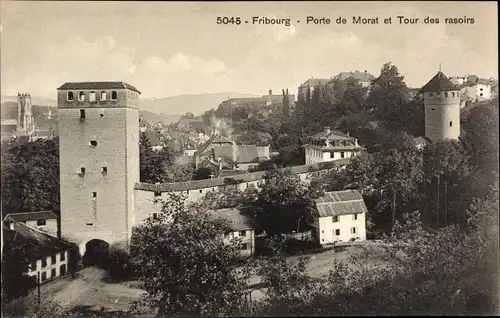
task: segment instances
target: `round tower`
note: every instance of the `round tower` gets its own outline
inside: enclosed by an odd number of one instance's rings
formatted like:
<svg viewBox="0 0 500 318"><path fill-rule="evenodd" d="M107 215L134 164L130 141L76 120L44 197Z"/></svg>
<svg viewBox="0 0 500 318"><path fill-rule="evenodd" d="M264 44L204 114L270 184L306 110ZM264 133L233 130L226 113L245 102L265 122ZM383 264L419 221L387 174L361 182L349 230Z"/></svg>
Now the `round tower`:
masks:
<svg viewBox="0 0 500 318"><path fill-rule="evenodd" d="M460 135L460 91L440 70L422 89L424 98L425 116L425 136L432 141L448 139L458 139Z"/></svg>

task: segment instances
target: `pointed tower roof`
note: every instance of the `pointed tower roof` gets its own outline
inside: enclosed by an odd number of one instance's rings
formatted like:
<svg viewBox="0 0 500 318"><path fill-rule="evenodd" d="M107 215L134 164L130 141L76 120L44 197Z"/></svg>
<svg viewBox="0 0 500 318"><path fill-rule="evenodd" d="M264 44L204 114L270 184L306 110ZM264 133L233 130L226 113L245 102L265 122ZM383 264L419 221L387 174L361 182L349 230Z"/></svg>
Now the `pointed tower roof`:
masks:
<svg viewBox="0 0 500 318"><path fill-rule="evenodd" d="M427 83L427 84L422 87L421 92L435 92L444 91L457 90L457 88L449 79L449 78L440 71Z"/></svg>

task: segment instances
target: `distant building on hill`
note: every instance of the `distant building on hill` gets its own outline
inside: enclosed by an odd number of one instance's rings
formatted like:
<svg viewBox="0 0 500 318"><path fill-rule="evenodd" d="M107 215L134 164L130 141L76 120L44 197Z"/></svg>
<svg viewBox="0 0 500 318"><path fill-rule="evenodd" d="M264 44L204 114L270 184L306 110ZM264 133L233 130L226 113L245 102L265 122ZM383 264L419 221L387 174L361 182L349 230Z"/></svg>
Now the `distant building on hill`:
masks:
<svg viewBox="0 0 500 318"><path fill-rule="evenodd" d="M305 164L310 164L322 162L331 161L353 157L360 153L364 148L358 144L357 139L353 137L335 130L331 130L330 127L325 127L323 131L307 138L307 143L303 147L305 150Z"/></svg>
<svg viewBox="0 0 500 318"><path fill-rule="evenodd" d="M297 93L298 98L305 98L307 95L309 91L312 95L312 93L317 86L325 86L333 79L322 79L312 78L311 76L311 78L307 80L302 84L298 87L298 95Z"/></svg>
<svg viewBox="0 0 500 318"><path fill-rule="evenodd" d="M21 136L26 136L30 140L35 130L34 118L33 118L31 98L30 94L17 94L17 103L13 102L6 102L1 104L1 120L0 124L1 134L1 138L4 139Z"/></svg>
<svg viewBox="0 0 500 318"><path fill-rule="evenodd" d="M363 87L370 87L372 82L375 78L376 77L366 71L362 72L356 70L353 72L342 72L337 75L334 79L341 81L344 81L350 78L356 79L362 86Z"/></svg>
<svg viewBox="0 0 500 318"><path fill-rule="evenodd" d="M237 107L246 105L263 106L282 106L284 94L273 94L273 90L269 90L268 95L264 95L260 97L236 98L229 98L226 101L222 102L220 106L225 107L223 106L230 107ZM295 95L288 95L291 104L293 104L295 100Z"/></svg>

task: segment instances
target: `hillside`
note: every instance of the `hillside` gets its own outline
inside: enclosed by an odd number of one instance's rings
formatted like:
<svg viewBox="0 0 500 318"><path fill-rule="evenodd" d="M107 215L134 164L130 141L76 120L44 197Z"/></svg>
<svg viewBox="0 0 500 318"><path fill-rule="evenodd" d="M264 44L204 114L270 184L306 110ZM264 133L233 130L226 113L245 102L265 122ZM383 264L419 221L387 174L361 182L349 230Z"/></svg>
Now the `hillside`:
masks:
<svg viewBox="0 0 500 318"><path fill-rule="evenodd" d="M141 109L160 114L184 114L187 112L191 112L196 115L200 115L206 111L216 107L222 102L230 98L260 97L257 95L242 93L208 93L206 94L196 94L182 95L153 99L141 99Z"/></svg>

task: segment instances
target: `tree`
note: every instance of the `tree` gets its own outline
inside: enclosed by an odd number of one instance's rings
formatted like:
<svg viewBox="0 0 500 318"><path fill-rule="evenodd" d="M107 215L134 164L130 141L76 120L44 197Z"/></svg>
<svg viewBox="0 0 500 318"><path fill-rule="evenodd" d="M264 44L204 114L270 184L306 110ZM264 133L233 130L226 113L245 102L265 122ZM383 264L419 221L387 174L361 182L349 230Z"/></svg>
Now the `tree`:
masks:
<svg viewBox="0 0 500 318"><path fill-rule="evenodd" d="M168 165L172 165L174 155L169 147L163 147L160 151L153 150L148 139L145 134L141 134L140 141L140 181L148 183L167 182L167 173L166 169Z"/></svg>
<svg viewBox="0 0 500 318"><path fill-rule="evenodd" d="M282 110L283 116L286 120L287 119L290 117L290 101L287 88L286 93L284 89L283 90L283 99L282 104L283 102Z"/></svg>
<svg viewBox="0 0 500 318"><path fill-rule="evenodd" d="M28 293L28 290L34 287L36 283L36 279L27 275L29 267L29 256L28 251L31 247L29 242L21 237L14 242L15 234L12 234L10 240L4 243L2 254L2 303L7 302L17 297L24 296ZM4 233L4 236L10 234Z"/></svg>
<svg viewBox="0 0 500 318"><path fill-rule="evenodd" d="M204 167L199 167L195 172L193 179L196 180L208 179L215 173L212 169Z"/></svg>
<svg viewBox="0 0 500 318"><path fill-rule="evenodd" d="M183 116L186 118L191 119L195 118L195 115L193 113L189 112L188 112Z"/></svg>
<svg viewBox="0 0 500 318"><path fill-rule="evenodd" d="M237 139L238 144L243 144L252 145L254 144L258 146L267 146L271 144L273 138L272 137L269 133L265 132L255 131L248 131L238 136Z"/></svg>
<svg viewBox="0 0 500 318"><path fill-rule="evenodd" d="M161 316L209 316L230 315L242 304L244 295L247 291L246 278L239 271L239 251L237 241L224 241L224 234L230 232L228 223L211 219L207 211L202 209L188 208L181 196L172 195L164 201L160 201L162 213L158 219L151 218L134 230L132 240L131 253L139 270L140 279L147 293L144 302L147 306L157 309L157 314Z"/></svg>
<svg viewBox="0 0 500 318"><path fill-rule="evenodd" d="M7 142L2 145L2 169L1 173L2 191L2 214L10 213L47 210L52 210L59 214L59 159L58 138L47 140L39 140L25 144L19 144L15 141Z"/></svg>
<svg viewBox="0 0 500 318"><path fill-rule="evenodd" d="M407 86L404 82L404 77L400 75L397 67L390 62L386 62L382 67L380 76L373 81L371 90L368 97L367 102L368 109L372 109L382 125L392 130L404 130L405 128L401 122L402 107L405 105L408 100L409 95Z"/></svg>
<svg viewBox="0 0 500 318"><path fill-rule="evenodd" d="M319 197L322 193L319 189L307 184L303 183L297 175L293 174L290 169L273 169L266 171L264 178L264 184L260 186L261 190L258 194L253 207L255 212L254 216L262 228L270 236L275 234L290 233L298 229L301 230L307 229L307 221L315 207L315 199Z"/></svg>

